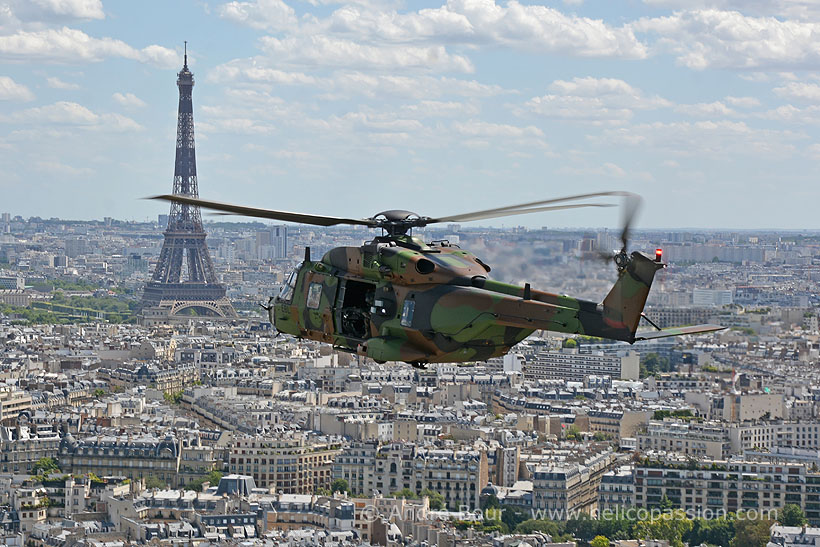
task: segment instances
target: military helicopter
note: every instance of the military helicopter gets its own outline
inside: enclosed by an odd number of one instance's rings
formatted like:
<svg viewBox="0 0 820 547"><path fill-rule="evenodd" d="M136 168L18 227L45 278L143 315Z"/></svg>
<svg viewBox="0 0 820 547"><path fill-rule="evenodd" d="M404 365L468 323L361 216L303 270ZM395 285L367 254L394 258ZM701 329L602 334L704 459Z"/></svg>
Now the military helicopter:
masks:
<svg viewBox="0 0 820 547"><path fill-rule="evenodd" d="M655 273L664 267L661 248L652 256L639 252L627 252L629 230L641 198L629 192L597 192L434 218L403 210L388 210L363 219L333 217L271 210L220 203L186 195L163 195L152 198L233 214L320 226L355 225L381 229L382 233L359 247L337 247L327 252L319 261L312 260L308 246L302 263L292 272L283 288L266 306L271 322L279 332L328 343L341 350L372 358L375 362L403 361L422 368L427 363L482 361L503 355L536 330L581 334L632 343L655 338L717 331L724 327L707 324L661 330L642 313ZM489 279L490 267L470 252L445 241L425 242L412 234L412 229L438 223L454 223L584 207L606 207L612 204L579 201L613 196L625 198L624 220L621 232L622 249L605 256L617 265L618 280L601 303L535 290L528 283L522 287ZM642 316L656 328L652 332L637 332Z"/></svg>

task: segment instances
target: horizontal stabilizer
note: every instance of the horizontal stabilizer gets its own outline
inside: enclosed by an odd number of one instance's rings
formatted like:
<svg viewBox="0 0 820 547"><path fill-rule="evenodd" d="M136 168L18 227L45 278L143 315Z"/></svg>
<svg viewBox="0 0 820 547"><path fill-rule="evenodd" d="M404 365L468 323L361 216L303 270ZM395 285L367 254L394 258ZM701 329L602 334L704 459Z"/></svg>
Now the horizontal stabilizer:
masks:
<svg viewBox="0 0 820 547"><path fill-rule="evenodd" d="M635 332L635 341L646 340L668 337L713 332L725 329L723 326L710 324L697 325L681 327L674 327L655 331Z"/></svg>

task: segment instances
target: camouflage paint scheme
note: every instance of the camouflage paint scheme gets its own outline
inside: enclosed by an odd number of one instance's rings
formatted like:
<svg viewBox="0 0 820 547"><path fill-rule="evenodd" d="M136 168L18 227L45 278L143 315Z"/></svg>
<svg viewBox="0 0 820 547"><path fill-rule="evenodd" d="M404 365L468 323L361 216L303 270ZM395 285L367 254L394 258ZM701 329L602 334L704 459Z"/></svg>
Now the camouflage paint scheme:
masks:
<svg viewBox="0 0 820 547"><path fill-rule="evenodd" d="M494 281L486 277L490 269L469 252L443 242L428 245L411 235L376 239L360 247L341 247L331 250L318 262L306 259L297 269L292 294L285 291L272 301L270 320L280 332L333 344L337 348L369 357L379 362L402 361L416 364L427 363L480 361L506 354L514 345L538 329L587 335L631 342L640 338L635 335L655 272L665 266L642 253L634 252L627 266L620 270L617 282L601 304ZM661 331L653 337L681 334L686 332Z"/></svg>

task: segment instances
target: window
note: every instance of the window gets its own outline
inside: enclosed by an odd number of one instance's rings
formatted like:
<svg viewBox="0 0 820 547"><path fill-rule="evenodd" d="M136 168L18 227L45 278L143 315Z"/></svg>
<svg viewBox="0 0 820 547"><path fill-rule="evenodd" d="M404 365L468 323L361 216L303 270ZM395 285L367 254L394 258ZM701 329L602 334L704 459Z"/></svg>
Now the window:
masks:
<svg viewBox="0 0 820 547"><path fill-rule="evenodd" d="M292 298L294 290L296 286L297 280L297 271L293 271L290 276L286 284L283 286L279 295L279 299L283 301L289 302Z"/></svg>
<svg viewBox="0 0 820 547"><path fill-rule="evenodd" d="M404 327L411 327L414 313L415 301L409 299L404 301L400 324Z"/></svg>
<svg viewBox="0 0 820 547"><path fill-rule="evenodd" d="M319 306L321 297L322 289L322 283L311 283L309 287L308 295L307 300L307 307L313 309L317 309Z"/></svg>

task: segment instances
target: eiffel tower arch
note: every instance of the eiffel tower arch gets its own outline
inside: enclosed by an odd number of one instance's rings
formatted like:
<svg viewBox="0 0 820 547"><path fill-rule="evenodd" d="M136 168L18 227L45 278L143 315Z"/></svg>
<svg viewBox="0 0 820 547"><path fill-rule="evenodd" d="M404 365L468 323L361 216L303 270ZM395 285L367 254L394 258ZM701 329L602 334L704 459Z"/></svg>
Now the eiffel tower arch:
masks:
<svg viewBox="0 0 820 547"><path fill-rule="evenodd" d="M186 321L192 318L192 311L198 316L213 320L236 320L237 315L226 295L225 287L218 282L207 245L199 207L185 204L172 203L167 227L164 233L164 242L156 268L151 279L144 288L142 303L142 320L145 325L163 324ZM186 51L183 68L178 74L179 99L175 167L173 187L174 194L198 197L194 133L192 90L194 83L193 73L188 68Z"/></svg>

